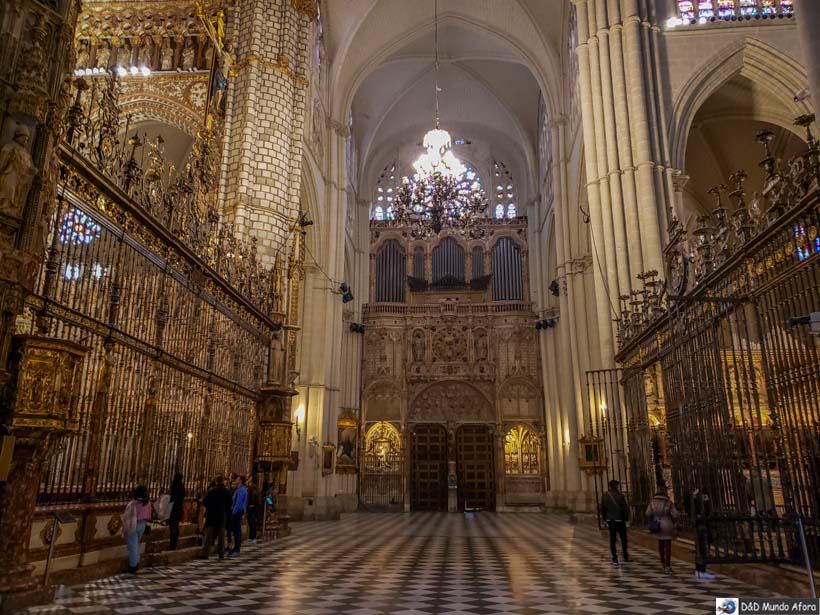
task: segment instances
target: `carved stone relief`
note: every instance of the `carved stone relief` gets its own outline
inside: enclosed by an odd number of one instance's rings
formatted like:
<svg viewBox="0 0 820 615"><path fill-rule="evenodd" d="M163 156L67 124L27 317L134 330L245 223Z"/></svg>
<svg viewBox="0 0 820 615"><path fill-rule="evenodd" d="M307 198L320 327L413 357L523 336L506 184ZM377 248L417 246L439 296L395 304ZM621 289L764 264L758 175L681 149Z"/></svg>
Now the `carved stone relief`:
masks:
<svg viewBox="0 0 820 615"><path fill-rule="evenodd" d="M444 422L483 421L495 423L495 414L486 397L475 388L463 382L440 382L431 385L418 394L412 402L408 415L408 422Z"/></svg>

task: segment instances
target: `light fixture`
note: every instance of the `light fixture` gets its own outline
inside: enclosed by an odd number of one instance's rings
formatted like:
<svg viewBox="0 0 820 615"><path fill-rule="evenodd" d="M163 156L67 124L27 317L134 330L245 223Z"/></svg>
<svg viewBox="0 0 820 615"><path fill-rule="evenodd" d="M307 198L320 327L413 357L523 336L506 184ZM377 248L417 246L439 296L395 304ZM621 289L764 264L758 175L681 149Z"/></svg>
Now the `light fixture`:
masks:
<svg viewBox="0 0 820 615"><path fill-rule="evenodd" d="M294 425L297 436L297 440L299 440L301 436L301 427L303 423L304 417L304 407L300 405L294 412Z"/></svg>
<svg viewBox="0 0 820 615"><path fill-rule="evenodd" d="M434 25L435 69L435 128L425 134L422 143L426 151L414 162L415 174L412 179L404 176L394 199L392 208L393 218L397 224L409 227L411 236L415 239L426 239L446 228L455 229L474 238L482 237L483 231L477 223L484 217L487 206L487 198L480 184L471 177L465 177L467 169L452 151L452 141L450 133L440 127L439 104L438 14L438 1L436 0Z"/></svg>
<svg viewBox="0 0 820 615"><path fill-rule="evenodd" d="M601 402L600 407L601 414L604 421L607 417L608 406L607 406L606 402Z"/></svg>
<svg viewBox="0 0 820 615"><path fill-rule="evenodd" d="M354 297L351 290L349 286L346 282L342 282L339 287L339 292L342 296L343 303L347 303L353 301Z"/></svg>

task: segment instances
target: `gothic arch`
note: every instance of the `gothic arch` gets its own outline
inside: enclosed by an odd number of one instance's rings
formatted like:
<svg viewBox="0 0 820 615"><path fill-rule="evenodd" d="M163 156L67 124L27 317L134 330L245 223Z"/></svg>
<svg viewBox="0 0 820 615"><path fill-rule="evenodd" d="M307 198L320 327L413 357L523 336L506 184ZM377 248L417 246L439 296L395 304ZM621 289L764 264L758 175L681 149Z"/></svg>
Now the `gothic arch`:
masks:
<svg viewBox="0 0 820 615"><path fill-rule="evenodd" d="M748 38L731 44L715 53L707 63L698 69L696 73L683 87L674 106L670 127L670 145L673 168L685 169L685 156L688 137L696 113L710 96L735 76L742 75L761 87L774 99L790 111L786 116L794 117L810 110L806 102L796 103L792 100L794 93L804 88L807 78L803 67L776 48L756 39ZM791 123L781 116L759 118L792 130Z"/></svg>

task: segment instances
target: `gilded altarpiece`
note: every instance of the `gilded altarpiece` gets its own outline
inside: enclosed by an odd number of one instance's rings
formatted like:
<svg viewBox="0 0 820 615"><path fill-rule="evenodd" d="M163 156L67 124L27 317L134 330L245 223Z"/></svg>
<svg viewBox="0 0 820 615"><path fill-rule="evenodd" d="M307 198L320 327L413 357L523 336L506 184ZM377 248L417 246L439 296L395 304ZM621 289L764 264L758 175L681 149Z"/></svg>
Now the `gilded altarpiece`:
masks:
<svg viewBox="0 0 820 615"><path fill-rule="evenodd" d="M494 301L493 275L471 276L473 272L493 272L494 248L502 238L510 238L520 252L522 268L526 272L526 218L487 222L482 239L467 239L445 232L428 242L409 240L402 228L383 222L371 222L371 298L364 311L363 418L364 431L383 420L399 427L404 452L404 510L415 509L414 498L414 483L429 484L431 479L414 480L413 460L423 458L429 465L431 449L444 457L449 470L442 479L459 489L459 509L471 507L470 499L461 495L467 493L483 506L495 506L496 510L543 505L549 479L544 455L543 394L541 386L536 317L528 300L525 272L519 300ZM448 263L448 278L437 279L432 253L450 236L463 248L464 260ZM490 462L467 472L460 464L472 463L465 447L487 446L478 456ZM430 444L436 425L446 429L446 446ZM476 495L474 481L492 481L492 493ZM420 263L423 252L425 279L414 277L413 259ZM393 267L387 292L377 286L385 281L384 267ZM405 301L375 301L392 292ZM396 290L395 277L404 275L406 287ZM413 446L427 446L424 452L414 455ZM372 493L373 486L364 484L361 493ZM510 453L510 442L517 442L516 453ZM475 268L472 261L478 257L484 261ZM520 460L524 448L526 464Z"/></svg>

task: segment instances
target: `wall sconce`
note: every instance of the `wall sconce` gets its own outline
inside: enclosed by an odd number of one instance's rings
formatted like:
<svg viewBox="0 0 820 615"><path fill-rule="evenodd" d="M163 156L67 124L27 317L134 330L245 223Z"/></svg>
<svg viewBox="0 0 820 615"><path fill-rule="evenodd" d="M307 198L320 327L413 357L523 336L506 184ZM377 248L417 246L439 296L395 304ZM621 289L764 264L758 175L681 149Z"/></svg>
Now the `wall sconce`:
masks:
<svg viewBox="0 0 820 615"><path fill-rule="evenodd" d="M568 449L571 445L571 438L569 429L568 428L564 430L564 433L563 446Z"/></svg>
<svg viewBox="0 0 820 615"><path fill-rule="evenodd" d="M301 429L304 419L304 406L298 406L294 413L294 424L297 436L297 440L299 440L301 436Z"/></svg>
<svg viewBox="0 0 820 615"><path fill-rule="evenodd" d="M601 416L602 414L602 419L605 420L607 419L607 415L608 407L606 403L607 402L601 402L600 406Z"/></svg>

